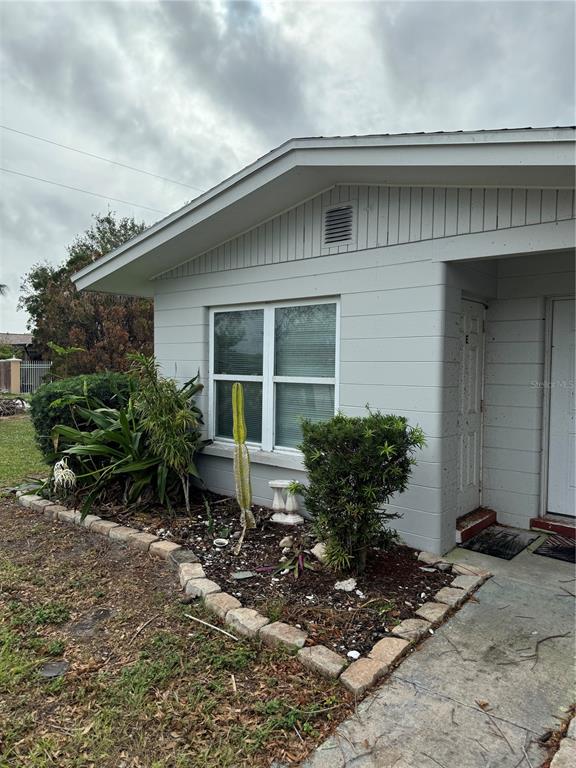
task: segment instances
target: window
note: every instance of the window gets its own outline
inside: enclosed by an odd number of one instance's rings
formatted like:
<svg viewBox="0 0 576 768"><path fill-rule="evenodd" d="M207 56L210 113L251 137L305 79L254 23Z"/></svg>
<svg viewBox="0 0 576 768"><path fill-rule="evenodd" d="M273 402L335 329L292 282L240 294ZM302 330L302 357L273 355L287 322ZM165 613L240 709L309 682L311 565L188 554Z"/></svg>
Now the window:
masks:
<svg viewBox="0 0 576 768"><path fill-rule="evenodd" d="M211 311L210 433L215 439L232 440L232 417L231 396L232 384L238 380L244 384L246 422L249 442L260 444L263 450L295 449L301 441L301 419L324 420L333 416L337 407L336 391L338 304L333 300L323 302L269 305L239 309L215 309Z"/></svg>

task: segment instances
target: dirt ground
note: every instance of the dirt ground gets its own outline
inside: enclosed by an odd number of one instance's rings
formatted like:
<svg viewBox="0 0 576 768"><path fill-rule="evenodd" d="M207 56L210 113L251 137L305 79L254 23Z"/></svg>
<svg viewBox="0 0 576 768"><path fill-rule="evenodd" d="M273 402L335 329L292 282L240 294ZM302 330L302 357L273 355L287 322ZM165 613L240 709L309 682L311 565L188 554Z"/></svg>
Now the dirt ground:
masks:
<svg viewBox="0 0 576 768"><path fill-rule="evenodd" d="M76 527L46 521L36 512L22 508L13 501L0 498L0 766L42 768L202 768L234 766L269 766L275 759L295 765L352 710L352 702L342 687L309 673L290 654L261 647L258 643L231 640L188 619L186 613L217 623L195 606L181 604L174 574L164 564Z"/></svg>
<svg viewBox="0 0 576 768"><path fill-rule="evenodd" d="M234 554L234 544L240 533L238 505L235 500L209 493L202 496L199 504L193 504L190 514L178 509L170 520L164 509L161 514L154 511L139 512L123 507L105 507L96 509L100 516L141 529L191 548L199 558L208 577L216 582L226 591L238 597L245 605L256 608L271 619L298 625L308 632L310 643L325 645L344 655L351 649L365 655L402 620L414 617L416 610L441 588L451 583L453 576L428 568L416 558L416 551L403 546L394 546L388 550L372 549L369 554L366 572L356 577L356 587L348 592L335 589L336 581L349 578L322 567L310 551L317 541L310 523L288 528L270 521L272 509L253 507L258 524L256 530L248 531L239 555ZM306 565L296 579L294 571L299 554ZM225 538L230 543L221 549L214 545L215 538ZM294 541L289 548L279 545L287 536ZM248 578L235 578L239 572Z"/></svg>

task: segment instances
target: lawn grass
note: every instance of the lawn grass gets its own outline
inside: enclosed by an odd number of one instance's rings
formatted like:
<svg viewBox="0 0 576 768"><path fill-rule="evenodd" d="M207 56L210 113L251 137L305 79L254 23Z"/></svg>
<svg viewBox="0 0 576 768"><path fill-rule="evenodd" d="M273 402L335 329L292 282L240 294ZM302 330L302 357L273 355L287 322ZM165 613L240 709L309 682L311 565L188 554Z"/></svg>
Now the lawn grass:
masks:
<svg viewBox="0 0 576 768"><path fill-rule="evenodd" d="M3 488L12 487L30 477L45 477L48 470L34 439L34 430L29 416L25 415L6 417L0 419L0 494Z"/></svg>
<svg viewBox="0 0 576 768"><path fill-rule="evenodd" d="M286 765L296 765L351 711L352 699L339 685L306 671L290 653L242 640L235 641L189 619L187 613L217 625L218 620L199 605L180 605L173 573L143 553L131 550L73 526L50 523L7 499L0 499L0 682L0 767L48 768L265 768L275 759ZM61 677L43 680L37 672L45 662L65 658L70 669ZM86 632L86 618L103 611L107 615Z"/></svg>

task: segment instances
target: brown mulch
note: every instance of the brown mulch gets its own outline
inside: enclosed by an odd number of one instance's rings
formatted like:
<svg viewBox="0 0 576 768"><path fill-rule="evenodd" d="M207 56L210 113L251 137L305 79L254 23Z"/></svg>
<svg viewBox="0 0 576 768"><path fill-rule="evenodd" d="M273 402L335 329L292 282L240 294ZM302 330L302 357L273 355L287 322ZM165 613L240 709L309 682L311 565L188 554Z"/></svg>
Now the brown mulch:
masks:
<svg viewBox="0 0 576 768"><path fill-rule="evenodd" d="M366 572L356 578L356 588L351 592L335 590L335 583L349 576L336 574L321 566L310 552L316 541L309 523L294 527L285 527L270 521L272 510L254 507L258 528L248 533L238 557L232 551L239 532L239 514L235 500L207 493L210 515L204 503L194 505L189 515L180 510L168 521L165 513L137 512L115 507L100 508L97 513L103 517L148 531L192 549L203 564L207 576L218 583L222 589L238 597L243 604L260 610L274 620L282 620L299 626L308 632L310 644L324 644L342 654L354 649L364 656L378 640L385 636L402 620L414 617L415 610L453 580L450 574L430 569L416 559L417 552L405 546L394 547L389 551L374 549L370 552ZM294 549L284 554L280 542L285 536L293 536L297 551L302 551L307 566L296 579L293 568L282 573L281 556L287 557L284 567L294 558ZM226 538L230 543L221 550L213 544L215 538ZM233 574L242 571L253 572L253 576L240 580L233 579Z"/></svg>

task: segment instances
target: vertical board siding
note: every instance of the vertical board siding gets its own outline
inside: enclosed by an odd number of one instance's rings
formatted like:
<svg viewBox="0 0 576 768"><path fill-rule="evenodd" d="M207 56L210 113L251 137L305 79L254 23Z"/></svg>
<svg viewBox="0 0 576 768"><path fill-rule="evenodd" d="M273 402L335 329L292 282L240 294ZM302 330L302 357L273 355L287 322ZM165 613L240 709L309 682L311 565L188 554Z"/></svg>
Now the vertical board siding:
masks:
<svg viewBox="0 0 576 768"><path fill-rule="evenodd" d="M157 279L169 279L316 257L386 246L563 220L574 218L575 195L572 190L393 187L370 185L337 185L331 189L162 275ZM350 202L356 206L351 243L326 247L322 243L322 217L326 206Z"/></svg>

